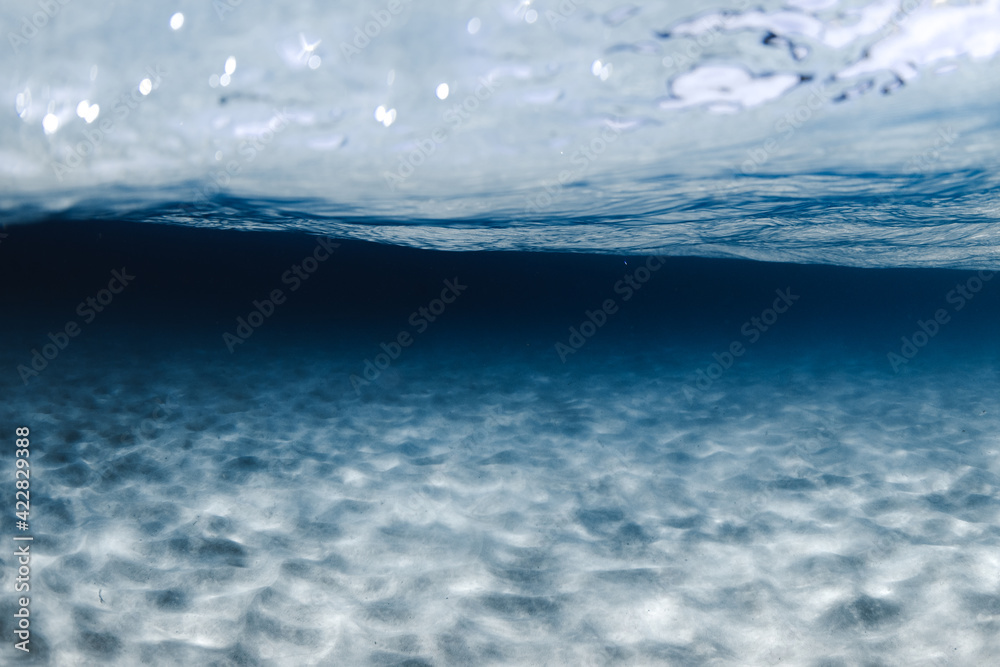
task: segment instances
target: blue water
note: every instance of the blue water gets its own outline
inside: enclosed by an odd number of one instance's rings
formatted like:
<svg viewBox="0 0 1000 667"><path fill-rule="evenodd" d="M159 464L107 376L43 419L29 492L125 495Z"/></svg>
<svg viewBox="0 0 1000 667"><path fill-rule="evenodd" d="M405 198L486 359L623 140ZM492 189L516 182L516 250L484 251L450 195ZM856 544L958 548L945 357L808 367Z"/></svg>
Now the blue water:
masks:
<svg viewBox="0 0 1000 667"><path fill-rule="evenodd" d="M997 65L1000 23L998 1L897 3L795 0L755 3L466 2L439 8L411 2L290 6L223 2L0 5L6 36L0 127L0 427L9 441L9 508L1 525L11 548L0 554L0 661L5 664L408 665L990 665L1000 663L1000 396ZM14 515L15 459L30 470L30 517ZM30 429L30 456L17 453L15 428ZM13 552L30 543L27 565Z"/></svg>
<svg viewBox="0 0 1000 667"><path fill-rule="evenodd" d="M0 5L9 27L8 76L0 93L12 106L1 122L0 210L10 222L31 222L53 215L245 229L288 229L425 248L456 250L496 249L731 257L872 267L997 268L997 173L1000 10L990 2L852 3L825 1L619 5L468 3L457 9L414 5L313 7L288 11L250 0L238 4L178 2L167 10L127 1L101 10L68 4L50 17L29 17L16 2Z"/></svg>

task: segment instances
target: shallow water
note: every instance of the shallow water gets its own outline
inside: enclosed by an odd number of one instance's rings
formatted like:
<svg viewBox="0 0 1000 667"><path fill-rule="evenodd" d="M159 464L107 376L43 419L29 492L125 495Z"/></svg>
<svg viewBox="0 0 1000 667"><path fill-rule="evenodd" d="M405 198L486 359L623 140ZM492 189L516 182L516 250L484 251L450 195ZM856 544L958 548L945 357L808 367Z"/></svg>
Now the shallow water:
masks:
<svg viewBox="0 0 1000 667"><path fill-rule="evenodd" d="M998 2L873 3L831 0L748 3L408 3L289 7L226 0L210 3L0 5L8 35L0 119L0 397L0 422L14 460L30 461L31 517L5 512L2 527L15 548L30 542L30 588L16 593L18 556L0 554L0 662L13 664L400 665L994 665L1000 652L1000 517L997 180ZM16 452L15 428L30 427L30 458Z"/></svg>
<svg viewBox="0 0 1000 667"><path fill-rule="evenodd" d="M15 324L4 329L2 423L32 428L32 644L38 664L606 664L611 665L840 664L981 665L996 656L998 611L997 315L1000 298L991 278L957 309L953 301L975 271L881 270L669 258L643 283L636 258L498 253L434 253L344 241L296 291L280 277L317 248L313 236L76 222L13 228L0 247L5 254L3 307ZM76 308L107 285L112 267L135 279L88 323ZM277 288L285 300L242 343L228 339ZM22 374L70 320L82 328L36 375ZM940 308L951 317L910 357L902 339L915 340ZM449 286L459 293L431 322L423 316ZM5 660L20 660L6 641Z"/></svg>

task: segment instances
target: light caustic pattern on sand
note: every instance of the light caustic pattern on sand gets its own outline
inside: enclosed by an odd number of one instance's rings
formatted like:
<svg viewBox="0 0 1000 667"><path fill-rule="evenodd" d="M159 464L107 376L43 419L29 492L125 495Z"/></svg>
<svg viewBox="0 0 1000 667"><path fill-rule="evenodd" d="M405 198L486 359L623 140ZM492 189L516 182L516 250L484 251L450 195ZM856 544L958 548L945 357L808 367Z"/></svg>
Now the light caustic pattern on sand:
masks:
<svg viewBox="0 0 1000 667"><path fill-rule="evenodd" d="M829 364L803 356L774 363L757 351L691 403L678 391L705 354L674 349L660 358L620 358L543 367L507 360L503 366L455 353L410 355L359 396L346 381L358 356L269 359L247 347L243 364L172 354L162 367L89 359L85 350L65 360L66 383L49 385L46 402L3 406L33 427L33 532L45 545L32 604L33 635L56 665L97 660L113 664L237 661L282 664L526 664L808 664L825 657L846 664L986 664L999 648L998 493L996 378L988 369L959 366L903 376L871 365Z"/></svg>

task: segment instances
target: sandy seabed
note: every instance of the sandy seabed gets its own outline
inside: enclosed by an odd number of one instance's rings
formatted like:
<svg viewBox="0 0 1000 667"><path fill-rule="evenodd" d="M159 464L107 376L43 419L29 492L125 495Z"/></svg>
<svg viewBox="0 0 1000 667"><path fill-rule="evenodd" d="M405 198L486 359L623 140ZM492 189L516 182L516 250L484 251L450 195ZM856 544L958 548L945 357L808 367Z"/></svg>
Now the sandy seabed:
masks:
<svg viewBox="0 0 1000 667"><path fill-rule="evenodd" d="M1000 661L1000 423L997 361L926 365L897 374L846 354L831 359L816 351L750 355L692 399L680 389L710 358L689 348L577 357L563 365L556 356L427 347L410 351L359 393L347 382L371 350L336 347L323 351L248 345L233 356L182 345L133 350L123 344L69 350L28 389L6 377L3 423L32 428L32 658L47 664L364 665L988 665ZM10 638L13 601L6 599L0 627ZM5 662L20 658L8 640L2 647Z"/></svg>

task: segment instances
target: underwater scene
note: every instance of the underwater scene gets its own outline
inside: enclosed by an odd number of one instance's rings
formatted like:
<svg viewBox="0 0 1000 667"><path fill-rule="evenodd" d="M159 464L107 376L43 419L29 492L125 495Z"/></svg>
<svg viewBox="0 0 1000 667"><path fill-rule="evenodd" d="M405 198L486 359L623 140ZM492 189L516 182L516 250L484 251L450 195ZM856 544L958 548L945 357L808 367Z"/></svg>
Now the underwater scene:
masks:
<svg viewBox="0 0 1000 667"><path fill-rule="evenodd" d="M335 2L0 0L0 281L0 431L5 439L0 665L344 665L989 666L1000 659L1000 0L691 0L635 3L556 0Z"/></svg>

